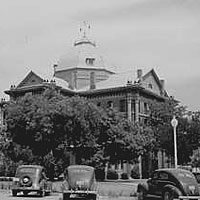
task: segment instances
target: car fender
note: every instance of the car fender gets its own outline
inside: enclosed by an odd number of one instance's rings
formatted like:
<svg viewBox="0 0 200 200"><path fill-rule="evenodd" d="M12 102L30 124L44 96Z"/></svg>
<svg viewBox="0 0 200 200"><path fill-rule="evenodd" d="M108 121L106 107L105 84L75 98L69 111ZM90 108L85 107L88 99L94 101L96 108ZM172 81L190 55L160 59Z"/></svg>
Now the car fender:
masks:
<svg viewBox="0 0 200 200"><path fill-rule="evenodd" d="M137 187L137 192L140 192L142 190L146 192L149 190L149 187L147 183L139 183Z"/></svg>
<svg viewBox="0 0 200 200"><path fill-rule="evenodd" d="M182 194L181 190L176 187L177 186L170 185L166 185L163 189L162 193L163 195L165 191L168 190L173 191L173 193L177 194L179 196L183 195Z"/></svg>

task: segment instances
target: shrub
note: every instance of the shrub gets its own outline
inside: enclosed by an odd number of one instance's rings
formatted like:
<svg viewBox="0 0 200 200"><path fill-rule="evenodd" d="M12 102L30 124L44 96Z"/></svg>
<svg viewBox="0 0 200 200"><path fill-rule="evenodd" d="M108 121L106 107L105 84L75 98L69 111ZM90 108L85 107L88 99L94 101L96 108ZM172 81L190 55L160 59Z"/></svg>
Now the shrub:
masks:
<svg viewBox="0 0 200 200"><path fill-rule="evenodd" d="M139 179L140 178L139 171L139 166L137 165L135 165L131 171L131 177L135 179Z"/></svg>
<svg viewBox="0 0 200 200"><path fill-rule="evenodd" d="M118 178L118 173L114 170L113 169L109 169L107 172L107 179L113 180L117 180L119 177Z"/></svg>
<svg viewBox="0 0 200 200"><path fill-rule="evenodd" d="M125 180L128 179L128 174L126 173L122 173L121 175L121 179Z"/></svg>
<svg viewBox="0 0 200 200"><path fill-rule="evenodd" d="M105 173L104 168L99 169L101 168L95 170L95 176L97 180L102 181L105 179Z"/></svg>

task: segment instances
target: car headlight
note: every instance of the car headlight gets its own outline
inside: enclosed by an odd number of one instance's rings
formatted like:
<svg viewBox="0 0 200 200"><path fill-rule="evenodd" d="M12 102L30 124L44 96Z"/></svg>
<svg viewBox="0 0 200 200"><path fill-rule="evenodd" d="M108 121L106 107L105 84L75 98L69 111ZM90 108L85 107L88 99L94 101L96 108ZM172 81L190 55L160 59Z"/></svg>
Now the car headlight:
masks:
<svg viewBox="0 0 200 200"><path fill-rule="evenodd" d="M21 180L19 178L15 177L13 178L13 182L19 182Z"/></svg>

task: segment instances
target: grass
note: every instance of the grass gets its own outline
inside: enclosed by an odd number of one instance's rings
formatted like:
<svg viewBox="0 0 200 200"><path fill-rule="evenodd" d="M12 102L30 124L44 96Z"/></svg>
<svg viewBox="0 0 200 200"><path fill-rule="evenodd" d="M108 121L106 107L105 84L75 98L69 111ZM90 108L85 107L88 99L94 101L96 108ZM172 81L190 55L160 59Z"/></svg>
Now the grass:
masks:
<svg viewBox="0 0 200 200"><path fill-rule="evenodd" d="M132 196L136 196L136 190L135 186L131 183L113 182L98 182L97 185L97 190L99 195L102 196L116 197L123 196L128 197ZM53 185L53 191L56 192L62 192L61 189L62 182L54 182Z"/></svg>
<svg viewBox="0 0 200 200"><path fill-rule="evenodd" d="M97 182L97 189L98 193L100 196L119 197L131 197L136 196L136 184L130 183L132 182L128 183L115 181L116 182ZM10 181L0 181L0 191L3 190L10 190L12 182ZM62 182L60 181L58 182L53 182L53 192L62 192L61 188L62 184Z"/></svg>

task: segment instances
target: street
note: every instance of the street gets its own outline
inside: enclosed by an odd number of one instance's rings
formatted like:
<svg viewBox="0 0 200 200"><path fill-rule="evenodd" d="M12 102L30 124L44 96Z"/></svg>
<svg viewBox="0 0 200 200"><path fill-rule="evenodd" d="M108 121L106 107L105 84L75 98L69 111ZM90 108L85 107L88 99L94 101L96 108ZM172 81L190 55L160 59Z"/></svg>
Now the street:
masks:
<svg viewBox="0 0 200 200"><path fill-rule="evenodd" d="M52 193L51 195L43 197L40 197L34 194L31 194L27 196L20 195L20 193L17 197L13 197L11 193L12 192L4 192L0 191L0 200L31 200L35 199L40 200L60 200L60 197L62 197L62 194L60 193ZM121 200L135 200L138 198L134 197L111 197L105 196L101 196L100 195L99 200L108 200L106 199L112 200L116 199Z"/></svg>
<svg viewBox="0 0 200 200"><path fill-rule="evenodd" d="M34 194L31 194L27 196L20 195L20 193L17 197L13 197L11 193L12 192L5 191L7 192L2 192L1 190L0 195L0 199L3 200L21 200L19 199L24 200L31 200L35 199L40 200L44 199L47 200L58 200L60 196L60 194L58 193L52 193L51 195L43 197L40 197Z"/></svg>
<svg viewBox="0 0 200 200"><path fill-rule="evenodd" d="M134 197L129 197L130 195L136 191L137 185L139 182L143 182L146 180L134 180L130 182L98 182L98 194L100 195L98 199L96 200L108 200L106 199L112 200L116 199L121 200L135 200L138 198ZM11 186L3 184L5 185L0 184L0 188L3 188L4 185L4 189L0 189L0 200L31 200L35 199L39 200L43 199L44 200L59 200L60 197L62 197L62 193L60 191L60 182L58 182L53 184L54 190L58 192L51 193L49 196L41 197L40 197L33 193L28 195L29 196L25 196L18 194L18 196L17 197L13 197L11 193L10 187Z"/></svg>

